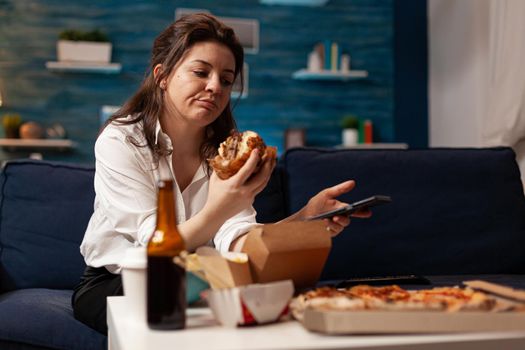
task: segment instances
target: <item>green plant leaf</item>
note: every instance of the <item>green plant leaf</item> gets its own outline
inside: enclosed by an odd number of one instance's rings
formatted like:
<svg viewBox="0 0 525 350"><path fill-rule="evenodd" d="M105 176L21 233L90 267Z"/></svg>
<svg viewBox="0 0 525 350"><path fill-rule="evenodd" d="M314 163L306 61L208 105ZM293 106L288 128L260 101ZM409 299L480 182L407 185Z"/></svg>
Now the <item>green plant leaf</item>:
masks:
<svg viewBox="0 0 525 350"><path fill-rule="evenodd" d="M106 33L105 33L99 29L97 29L90 31L84 31L73 29L67 29L62 31L59 35L59 39L63 40L80 41L103 42L110 42L109 38Z"/></svg>
<svg viewBox="0 0 525 350"><path fill-rule="evenodd" d="M359 125L359 118L353 115L346 115L348 116L344 116L341 121L341 127L344 129L358 129Z"/></svg>

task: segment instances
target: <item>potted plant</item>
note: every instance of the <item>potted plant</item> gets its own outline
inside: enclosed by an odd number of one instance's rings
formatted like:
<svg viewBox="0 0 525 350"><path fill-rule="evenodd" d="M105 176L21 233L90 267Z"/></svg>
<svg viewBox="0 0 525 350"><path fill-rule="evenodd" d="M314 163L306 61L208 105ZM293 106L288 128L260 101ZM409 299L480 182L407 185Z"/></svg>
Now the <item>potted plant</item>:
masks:
<svg viewBox="0 0 525 350"><path fill-rule="evenodd" d="M342 134L342 138L343 146L355 146L358 142L358 136L359 120L356 116L352 115L347 115L341 120Z"/></svg>
<svg viewBox="0 0 525 350"><path fill-rule="evenodd" d="M112 46L107 35L103 32L99 30L87 31L69 29L61 32L57 44L57 55L59 61L94 62L99 63L110 63Z"/></svg>

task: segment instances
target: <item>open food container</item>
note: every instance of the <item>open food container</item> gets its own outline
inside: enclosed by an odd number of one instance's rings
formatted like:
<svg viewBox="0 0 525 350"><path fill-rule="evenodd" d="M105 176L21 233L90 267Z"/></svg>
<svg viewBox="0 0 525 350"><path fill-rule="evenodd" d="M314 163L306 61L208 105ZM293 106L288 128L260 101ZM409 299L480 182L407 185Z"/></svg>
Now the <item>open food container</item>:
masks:
<svg viewBox="0 0 525 350"><path fill-rule="evenodd" d="M233 327L247 325L262 324L276 321L288 313L288 303L294 292L293 284L291 280L282 281L263 284L252 284L239 287L211 290L207 294L207 301L216 319L224 326Z"/></svg>
<svg viewBox="0 0 525 350"><path fill-rule="evenodd" d="M249 257L249 262L252 280L257 283L265 283L282 280L291 279L297 289L314 286L318 281L331 249L331 235L326 229L326 224L321 221L295 221L285 223L267 224L256 227L249 232L242 249Z"/></svg>
<svg viewBox="0 0 525 350"><path fill-rule="evenodd" d="M220 253L209 247L202 247L197 250L196 254L205 277L213 288L206 293L206 298L213 313L218 322L225 326L232 327L247 325L262 324L276 321L288 313L288 304L294 293L294 286L292 280L286 280L260 284L252 281L247 255L243 253Z"/></svg>
<svg viewBox="0 0 525 350"><path fill-rule="evenodd" d="M207 292L207 301L217 320L225 326L232 326L260 324L276 321L288 313L288 304L294 293L294 286L298 288L313 286L317 283L331 248L331 238L322 222L311 221L271 224L257 226L248 233L242 252L221 253L210 247L197 248L196 255L198 267L190 268L195 273L208 281L212 289Z"/></svg>

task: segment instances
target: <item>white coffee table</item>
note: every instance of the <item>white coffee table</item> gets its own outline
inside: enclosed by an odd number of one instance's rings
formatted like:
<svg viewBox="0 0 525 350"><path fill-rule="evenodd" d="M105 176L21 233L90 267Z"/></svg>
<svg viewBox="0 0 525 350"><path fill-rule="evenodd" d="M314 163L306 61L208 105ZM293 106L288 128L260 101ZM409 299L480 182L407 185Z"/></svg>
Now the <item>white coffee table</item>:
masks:
<svg viewBox="0 0 525 350"><path fill-rule="evenodd" d="M525 349L525 332L472 333L468 334L369 336L354 335L348 336L330 336L308 332L298 322L290 321L256 327L226 328L217 324L208 308L188 309L187 329L179 331L151 331L144 320L140 320L131 312L132 308L124 297L109 297L107 314L109 333L108 340L109 350L161 350L165 349L190 350L205 349L209 350L230 349L234 350L319 349L363 349L370 350L383 349L394 350L410 349L485 350L512 350Z"/></svg>

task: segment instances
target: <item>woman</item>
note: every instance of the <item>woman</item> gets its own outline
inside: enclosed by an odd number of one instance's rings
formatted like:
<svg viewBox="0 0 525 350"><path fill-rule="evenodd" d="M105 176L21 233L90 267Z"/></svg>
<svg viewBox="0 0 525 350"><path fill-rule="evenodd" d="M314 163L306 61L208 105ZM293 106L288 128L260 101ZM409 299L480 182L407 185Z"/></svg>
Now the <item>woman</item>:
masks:
<svg viewBox="0 0 525 350"><path fill-rule="evenodd" d="M155 227L157 181L166 176L176 181L176 200L178 228L189 252L212 241L216 248L223 251L241 249L245 232L255 225L255 211L252 206L255 196L266 186L274 166L275 159L262 159L262 167L256 166L262 156L253 150L247 162L235 176L223 181L208 168L206 160L216 155L218 146L235 127L230 105L230 93L235 79L242 79L243 50L232 29L226 26L210 15L196 14L181 18L162 32L154 42L149 73L138 90L108 122L96 142L95 149L96 163L94 212L89 222L81 248L87 267L83 277L72 298L75 317L101 333L107 333L106 318L106 296L123 294L119 266L128 247L146 245ZM312 198L304 208L285 220L296 220L341 206L334 198L354 188L354 181L348 181L321 192ZM335 235L350 223L348 217L335 217L326 221L327 228Z"/></svg>

